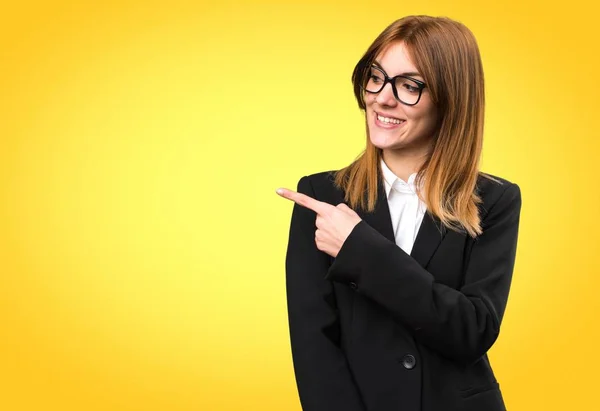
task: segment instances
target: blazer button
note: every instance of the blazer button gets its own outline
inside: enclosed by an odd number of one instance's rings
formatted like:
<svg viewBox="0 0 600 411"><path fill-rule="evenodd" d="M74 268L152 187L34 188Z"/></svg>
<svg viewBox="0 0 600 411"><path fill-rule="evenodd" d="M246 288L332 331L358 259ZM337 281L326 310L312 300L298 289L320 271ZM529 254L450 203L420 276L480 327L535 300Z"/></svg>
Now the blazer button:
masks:
<svg viewBox="0 0 600 411"><path fill-rule="evenodd" d="M408 354L404 356L403 356L400 362L401 362L403 366L407 369L413 369L416 365L416 359L413 355L409 354Z"/></svg>
<svg viewBox="0 0 600 411"><path fill-rule="evenodd" d="M354 282L350 282L349 285L353 290L357 290L358 288L357 284Z"/></svg>

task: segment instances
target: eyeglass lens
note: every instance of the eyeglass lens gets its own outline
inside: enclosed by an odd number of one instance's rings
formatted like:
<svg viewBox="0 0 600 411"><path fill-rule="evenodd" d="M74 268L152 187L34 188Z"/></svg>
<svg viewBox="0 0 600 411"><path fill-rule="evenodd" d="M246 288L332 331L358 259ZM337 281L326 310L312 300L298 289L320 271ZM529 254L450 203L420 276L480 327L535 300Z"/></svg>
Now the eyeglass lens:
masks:
<svg viewBox="0 0 600 411"><path fill-rule="evenodd" d="M401 77L396 77L394 83L398 99L406 104L415 104L418 100L421 92L419 84L409 79ZM372 93L377 93L382 90L385 83L385 75L382 71L375 67L371 67L370 70L366 85L365 90Z"/></svg>

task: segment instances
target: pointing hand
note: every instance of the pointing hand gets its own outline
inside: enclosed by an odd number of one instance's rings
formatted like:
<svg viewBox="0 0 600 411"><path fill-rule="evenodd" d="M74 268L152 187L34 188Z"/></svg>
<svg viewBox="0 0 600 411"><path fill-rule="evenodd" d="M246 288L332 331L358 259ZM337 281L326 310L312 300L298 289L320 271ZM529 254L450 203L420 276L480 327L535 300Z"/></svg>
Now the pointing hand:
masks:
<svg viewBox="0 0 600 411"><path fill-rule="evenodd" d="M307 195L283 188L276 189L277 194L313 211L317 214L316 219L316 224L315 241L318 249L334 257L336 257L343 244L356 225L362 220L358 214L344 203L334 206L328 203L319 201Z"/></svg>

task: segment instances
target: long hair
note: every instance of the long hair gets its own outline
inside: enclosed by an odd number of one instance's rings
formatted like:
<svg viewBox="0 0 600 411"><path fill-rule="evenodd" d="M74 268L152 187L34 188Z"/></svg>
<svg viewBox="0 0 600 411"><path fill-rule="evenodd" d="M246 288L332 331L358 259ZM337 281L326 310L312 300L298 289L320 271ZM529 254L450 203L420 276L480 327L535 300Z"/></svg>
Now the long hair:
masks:
<svg viewBox="0 0 600 411"><path fill-rule="evenodd" d="M392 23L377 37L356 65L352 74L354 93L361 111L366 109L362 87L367 80L368 70L377 56L393 43L404 42L412 61L428 86L432 101L439 111L440 119L428 156L417 173L415 181L419 197L427 206L427 212L439 218L442 224L455 231L466 232L474 238L482 232L478 206L482 201L476 190L478 175L494 179L478 170L483 142L484 106L484 77L480 53L474 36L470 30L462 24L446 17L407 16ZM345 201L353 208L373 211L378 197L378 183L382 177L380 166L382 151L371 143L367 128L366 148L350 165L336 172L334 178L335 185L345 191Z"/></svg>

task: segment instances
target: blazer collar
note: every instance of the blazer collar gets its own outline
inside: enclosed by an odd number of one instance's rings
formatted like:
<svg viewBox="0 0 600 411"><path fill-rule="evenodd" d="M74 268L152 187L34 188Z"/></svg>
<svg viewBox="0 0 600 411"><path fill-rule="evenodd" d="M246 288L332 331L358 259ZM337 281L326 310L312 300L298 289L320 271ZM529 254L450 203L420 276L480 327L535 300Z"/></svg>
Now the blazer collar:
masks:
<svg viewBox="0 0 600 411"><path fill-rule="evenodd" d="M447 228L442 225L438 217L432 216L428 211L424 214L423 219L410 255L423 267L425 268L447 232ZM369 213L365 212L360 209L355 212L367 223L395 244L395 239L384 183L380 175L378 186L378 200L374 211Z"/></svg>

